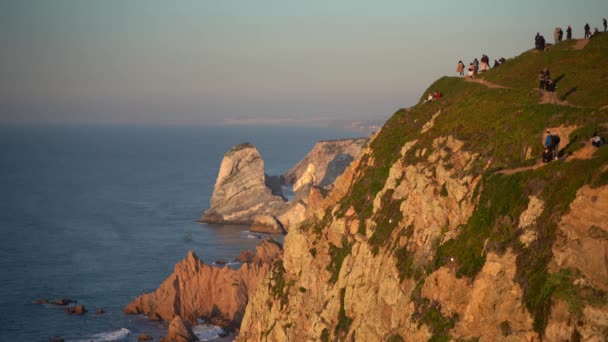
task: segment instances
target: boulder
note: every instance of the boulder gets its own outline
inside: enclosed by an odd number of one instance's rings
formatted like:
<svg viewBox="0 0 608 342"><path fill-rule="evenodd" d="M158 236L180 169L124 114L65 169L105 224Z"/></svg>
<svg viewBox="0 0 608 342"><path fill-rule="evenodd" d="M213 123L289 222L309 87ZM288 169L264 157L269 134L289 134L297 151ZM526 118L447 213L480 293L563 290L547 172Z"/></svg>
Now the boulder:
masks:
<svg viewBox="0 0 608 342"><path fill-rule="evenodd" d="M140 333L138 336L137 340L140 341L146 341L153 340L153 337L145 333Z"/></svg>
<svg viewBox="0 0 608 342"><path fill-rule="evenodd" d="M226 267L216 267L205 264L194 252L190 251L187 256L175 266L174 271L160 286L156 291L141 295L123 309L125 314L147 314L151 320L160 320L169 321L178 315L184 320L192 324L196 324L198 318L203 318L216 325L231 329L237 328L240 324L249 298L256 290L260 280L264 278L269 269L272 262L282 257L282 246L271 239L266 239L257 246L255 256L250 263L244 263L240 269L236 270Z"/></svg>
<svg viewBox="0 0 608 342"><path fill-rule="evenodd" d="M286 204L282 194L272 195L280 191L280 180L272 179L264 174L264 162L258 150L252 145L248 143L243 143L233 148L225 154L221 163L210 204L210 208L201 216L200 221L206 223L235 224L250 225L258 215L267 214L273 215L285 208ZM267 182L274 188L267 187Z"/></svg>
<svg viewBox="0 0 608 342"><path fill-rule="evenodd" d="M77 305L73 307L66 307L64 311L69 314L83 315L86 311L87 311L83 305Z"/></svg>
<svg viewBox="0 0 608 342"><path fill-rule="evenodd" d="M169 326L167 335L159 340L162 342L190 342L199 340L192 330L189 324L186 322L178 315L173 318Z"/></svg>
<svg viewBox="0 0 608 342"><path fill-rule="evenodd" d="M52 304L60 306L65 306L70 304L73 303L77 302L76 300L68 299L56 299L56 300L52 302Z"/></svg>
<svg viewBox="0 0 608 342"><path fill-rule="evenodd" d="M285 233L283 226L278 220L277 218L271 215L257 215L254 219L249 229L250 231L254 232L272 234L281 234Z"/></svg>
<svg viewBox="0 0 608 342"><path fill-rule="evenodd" d="M249 250L247 250L242 252L235 258L235 262L236 261L244 263L252 262L255 256L255 253Z"/></svg>

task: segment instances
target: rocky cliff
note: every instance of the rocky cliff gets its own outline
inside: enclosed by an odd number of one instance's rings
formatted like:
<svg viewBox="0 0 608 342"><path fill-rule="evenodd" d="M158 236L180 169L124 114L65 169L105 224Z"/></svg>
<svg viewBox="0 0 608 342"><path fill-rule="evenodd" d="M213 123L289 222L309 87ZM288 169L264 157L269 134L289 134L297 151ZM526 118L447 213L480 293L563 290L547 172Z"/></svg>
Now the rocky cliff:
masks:
<svg viewBox="0 0 608 342"><path fill-rule="evenodd" d="M243 143L233 148L225 154L221 163L209 208L199 220L205 223L240 224L250 225L259 215L275 216L286 208L284 197L275 195L278 191L276 186L271 187L267 186L267 177L264 172L264 162L258 150L252 145L248 143Z"/></svg>
<svg viewBox="0 0 608 342"><path fill-rule="evenodd" d="M608 329L608 147L594 148L587 142L593 130L608 136L608 91L595 67L608 65L608 34L593 39L583 50L572 49L575 42L561 42L542 55L531 50L482 76L484 82L471 82L457 78L441 78L429 88L445 95L439 100L398 111L371 140L361 154L336 181L333 190L322 199L308 204L306 221L286 234L283 260L274 264L247 305L238 340L245 341L406 341L476 340L481 341L606 341ZM559 105L542 104L535 92L529 92L542 65L550 65L552 71L565 74L557 95L563 98ZM542 150L541 140L546 129L562 127L561 160L545 164L539 161Z"/></svg>
<svg viewBox="0 0 608 342"><path fill-rule="evenodd" d="M333 183L338 176L343 173L346 168L360 154L362 149L367 141L367 138L358 138L354 139L348 139L319 141L307 155L297 164L283 175L287 183L294 185L294 191L308 185L320 186L322 187Z"/></svg>
<svg viewBox="0 0 608 342"><path fill-rule="evenodd" d="M149 316L151 320L172 321L176 316L192 324L196 324L198 318L203 318L228 329L233 329L239 326L249 297L255 292L260 281L266 274L273 262L281 258L282 252L281 246L272 240L268 239L257 245L255 257L236 270L226 267L217 267L208 265L199 259L194 252L190 251L185 259L176 264L174 271L159 287L155 292L144 294L138 297L122 310L128 314L144 314Z"/></svg>

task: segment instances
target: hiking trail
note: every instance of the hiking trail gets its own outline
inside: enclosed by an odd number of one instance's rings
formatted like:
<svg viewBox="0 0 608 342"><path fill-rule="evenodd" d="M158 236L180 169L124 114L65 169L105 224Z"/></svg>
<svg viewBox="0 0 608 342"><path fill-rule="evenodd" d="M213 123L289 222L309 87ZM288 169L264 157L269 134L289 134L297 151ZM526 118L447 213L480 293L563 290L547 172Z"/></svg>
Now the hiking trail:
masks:
<svg viewBox="0 0 608 342"><path fill-rule="evenodd" d="M571 154L563 156L557 161L569 162L575 159L580 159L582 160L591 159L597 148L593 146L590 142L585 142L584 146ZM511 175L516 173L525 171L534 170L547 165L556 161L546 162L538 161L537 163L531 166L520 167L511 169L501 170L497 171L498 174Z"/></svg>
<svg viewBox="0 0 608 342"><path fill-rule="evenodd" d="M465 80L465 81L469 82L478 83L484 85L489 88L494 89L508 89L508 87L507 87L486 81L485 79L475 78L470 78L466 77Z"/></svg>
<svg viewBox="0 0 608 342"><path fill-rule="evenodd" d="M565 106L575 107L580 108L580 107L573 105L569 103L565 100L560 100L558 99L556 94L554 95L555 97L555 101L553 102L552 103L551 98L548 91L542 91L542 95L541 95L539 103L542 104L555 104Z"/></svg>
<svg viewBox="0 0 608 342"><path fill-rule="evenodd" d="M573 46L573 50L580 50L584 49L589 42L591 40L587 39L578 39L574 45Z"/></svg>

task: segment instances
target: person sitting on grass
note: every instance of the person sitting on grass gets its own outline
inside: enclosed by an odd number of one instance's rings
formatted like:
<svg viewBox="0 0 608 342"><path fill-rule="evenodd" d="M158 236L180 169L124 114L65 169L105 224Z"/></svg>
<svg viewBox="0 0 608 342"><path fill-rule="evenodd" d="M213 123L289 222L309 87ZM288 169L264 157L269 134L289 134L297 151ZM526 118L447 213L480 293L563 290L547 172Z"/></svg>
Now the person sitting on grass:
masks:
<svg viewBox="0 0 608 342"><path fill-rule="evenodd" d="M429 93L427 97L424 101L423 103L425 103L429 102L433 100L433 94L431 93Z"/></svg>

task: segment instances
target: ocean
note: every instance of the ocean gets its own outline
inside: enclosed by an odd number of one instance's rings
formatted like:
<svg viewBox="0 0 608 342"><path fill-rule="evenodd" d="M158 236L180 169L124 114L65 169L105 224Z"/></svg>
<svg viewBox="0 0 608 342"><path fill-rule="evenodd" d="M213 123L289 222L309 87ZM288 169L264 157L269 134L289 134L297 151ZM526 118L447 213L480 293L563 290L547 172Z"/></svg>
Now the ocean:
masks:
<svg viewBox="0 0 608 342"><path fill-rule="evenodd" d="M136 341L139 333L144 332L157 339L166 333L166 324L148 321L145 317L123 315L122 308L140 294L155 290L172 271L175 264L192 250L208 264L220 259L230 260L246 249L253 250L262 237L248 232L244 226L211 226L195 222L207 208L223 154L239 143L247 141L255 145L263 156L267 174L278 175L288 170L307 154L318 140L357 137L362 133L333 129L293 127L142 125L0 125L0 319L0 341L48 341L55 336L70 341ZM35 304L36 299L72 298L85 306L89 313L82 316L68 315L59 306ZM216 327L201 324L195 330L203 340L213 340L219 331ZM106 314L96 315L95 309L104 309Z"/></svg>

